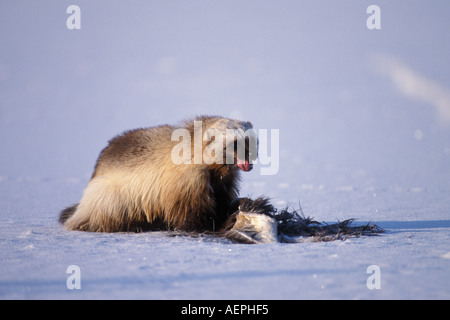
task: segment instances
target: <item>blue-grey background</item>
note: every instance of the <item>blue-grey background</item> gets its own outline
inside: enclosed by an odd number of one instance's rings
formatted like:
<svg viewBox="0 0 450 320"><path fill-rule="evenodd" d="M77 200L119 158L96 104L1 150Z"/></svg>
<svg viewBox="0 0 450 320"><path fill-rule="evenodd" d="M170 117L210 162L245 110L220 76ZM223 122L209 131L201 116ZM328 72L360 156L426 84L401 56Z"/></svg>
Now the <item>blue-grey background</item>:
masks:
<svg viewBox="0 0 450 320"><path fill-rule="evenodd" d="M390 59L406 66L422 77L450 92L450 45L448 37L450 4L446 1L181 1L6 1L0 3L0 176L5 177L79 177L88 178L98 153L111 137L127 129L170 123L198 114L217 114L252 121L256 128L280 129L280 175L308 184L341 183L342 179L358 179L358 183L403 184L424 186L435 184L448 186L450 175L450 119L443 119L431 103L408 96L398 90L379 62ZM66 27L67 7L75 3L81 8L81 30L70 30ZM368 30L366 7L375 3L381 7L381 30Z"/></svg>

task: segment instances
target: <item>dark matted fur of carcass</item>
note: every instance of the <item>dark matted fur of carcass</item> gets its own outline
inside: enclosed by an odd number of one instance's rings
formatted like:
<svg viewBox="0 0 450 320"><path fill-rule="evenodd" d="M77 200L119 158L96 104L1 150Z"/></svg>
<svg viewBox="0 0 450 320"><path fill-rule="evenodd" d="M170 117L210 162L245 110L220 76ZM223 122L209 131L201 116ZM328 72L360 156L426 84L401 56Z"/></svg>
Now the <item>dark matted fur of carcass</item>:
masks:
<svg viewBox="0 0 450 320"><path fill-rule="evenodd" d="M253 200L249 198L244 198L236 199L233 204L236 210L228 219L225 223L220 232L222 235L237 242L250 243L262 243L256 240L262 231L256 228L251 224L248 224L243 227L235 228L236 220L239 214L243 213L264 214L276 221L277 242L291 243L344 240L350 237L371 236L377 235L385 231L375 224L369 223L362 225L353 225L354 220L353 218L331 224L318 222L311 218L304 215L301 207L297 210L291 210L288 205L284 210L278 210L270 203L270 199L265 197L260 197Z"/></svg>

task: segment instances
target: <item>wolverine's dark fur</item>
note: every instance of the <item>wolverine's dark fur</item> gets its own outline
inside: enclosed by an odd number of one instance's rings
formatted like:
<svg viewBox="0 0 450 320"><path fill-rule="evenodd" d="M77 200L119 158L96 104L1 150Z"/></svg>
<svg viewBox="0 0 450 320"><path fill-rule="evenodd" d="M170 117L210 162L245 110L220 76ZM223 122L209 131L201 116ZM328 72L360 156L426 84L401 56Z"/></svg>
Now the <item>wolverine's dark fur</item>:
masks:
<svg viewBox="0 0 450 320"><path fill-rule="evenodd" d="M74 205L69 207L63 210L61 213L58 221L60 222L58 223L64 224L66 220L72 216L76 210L78 205L76 204Z"/></svg>

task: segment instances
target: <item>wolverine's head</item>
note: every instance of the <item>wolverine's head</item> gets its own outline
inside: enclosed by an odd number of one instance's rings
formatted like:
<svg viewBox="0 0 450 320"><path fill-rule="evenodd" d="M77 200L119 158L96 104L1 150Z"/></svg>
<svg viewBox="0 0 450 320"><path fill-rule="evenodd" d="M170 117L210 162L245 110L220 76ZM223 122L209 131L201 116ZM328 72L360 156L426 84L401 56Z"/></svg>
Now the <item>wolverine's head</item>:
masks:
<svg viewBox="0 0 450 320"><path fill-rule="evenodd" d="M185 122L185 128L178 128L173 131L171 138L172 141L182 141L173 147L171 155L172 161L176 164L204 164L218 166L233 165L244 171L250 171L253 167L253 162L257 159L258 139L251 123L242 121L219 117L201 116L191 121Z"/></svg>
<svg viewBox="0 0 450 320"><path fill-rule="evenodd" d="M237 165L240 170L247 171L253 170L253 162L257 159L258 139L251 123L232 119L216 117L211 117L206 120L205 130L203 135L203 139L206 143L203 154L205 161L213 162L217 164L233 165Z"/></svg>

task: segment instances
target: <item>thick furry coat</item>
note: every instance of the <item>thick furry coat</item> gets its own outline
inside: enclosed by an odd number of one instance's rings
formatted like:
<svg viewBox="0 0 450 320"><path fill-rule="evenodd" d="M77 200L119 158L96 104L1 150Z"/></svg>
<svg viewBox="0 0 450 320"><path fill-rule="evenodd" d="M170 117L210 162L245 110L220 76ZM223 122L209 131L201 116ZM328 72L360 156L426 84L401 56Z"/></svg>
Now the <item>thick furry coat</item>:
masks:
<svg viewBox="0 0 450 320"><path fill-rule="evenodd" d="M195 121L201 121L202 133L212 128L225 135L227 129L247 131L252 128L251 123L219 117L203 116L184 122L177 126L165 125L150 128L128 131L110 140L108 145L100 154L93 174L79 203L64 210L60 216L60 221L67 229L74 230L101 232L131 231L171 229L190 231L216 231L234 210L231 202L238 197L239 170L250 171L248 146L246 149L246 159L239 159L234 152L234 163L228 165L225 160L227 153L223 151L223 160L212 163L198 162L194 161L192 152L190 161L182 163L175 163L172 158L172 152L180 141L172 141L172 134L178 127L187 130L192 138L192 151L194 151ZM215 140L202 138L202 151ZM236 146L236 139L247 138L239 136L233 141ZM223 148L228 147L224 138Z"/></svg>

